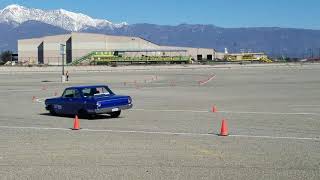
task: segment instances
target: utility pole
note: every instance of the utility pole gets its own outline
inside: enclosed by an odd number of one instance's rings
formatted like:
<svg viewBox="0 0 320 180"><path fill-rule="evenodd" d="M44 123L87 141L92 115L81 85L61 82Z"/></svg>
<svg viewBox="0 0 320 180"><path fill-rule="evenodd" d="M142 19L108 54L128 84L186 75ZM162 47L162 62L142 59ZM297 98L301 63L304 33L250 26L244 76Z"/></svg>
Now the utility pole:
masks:
<svg viewBox="0 0 320 180"><path fill-rule="evenodd" d="M66 45L64 44L60 44L60 53L62 57L62 71L61 82L65 82L66 78L64 70L64 63L65 49Z"/></svg>

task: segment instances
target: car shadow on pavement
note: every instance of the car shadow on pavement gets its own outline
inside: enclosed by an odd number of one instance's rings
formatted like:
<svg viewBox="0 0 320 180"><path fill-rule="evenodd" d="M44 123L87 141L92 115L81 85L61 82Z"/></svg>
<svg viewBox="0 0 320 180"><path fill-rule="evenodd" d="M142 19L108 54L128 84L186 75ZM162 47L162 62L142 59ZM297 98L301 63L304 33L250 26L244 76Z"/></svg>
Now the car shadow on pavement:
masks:
<svg viewBox="0 0 320 180"><path fill-rule="evenodd" d="M79 117L79 119L84 120L99 120L114 119L119 119L123 117L113 118L112 118L108 115L102 115L100 114L98 115L87 117ZM53 115L49 113L41 113L38 115L44 116L59 117L65 117L74 119L76 117L72 115Z"/></svg>

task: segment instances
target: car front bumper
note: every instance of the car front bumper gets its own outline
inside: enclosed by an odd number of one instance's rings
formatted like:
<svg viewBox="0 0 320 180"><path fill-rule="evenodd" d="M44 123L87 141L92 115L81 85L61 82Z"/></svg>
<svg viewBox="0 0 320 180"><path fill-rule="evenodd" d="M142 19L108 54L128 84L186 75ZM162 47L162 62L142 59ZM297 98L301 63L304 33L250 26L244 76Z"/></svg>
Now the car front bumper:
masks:
<svg viewBox="0 0 320 180"><path fill-rule="evenodd" d="M88 110L88 113L91 114L104 114L114 112L121 110L129 109L133 107L133 105L131 104L126 104L128 105L118 106L105 108L101 108L92 110Z"/></svg>

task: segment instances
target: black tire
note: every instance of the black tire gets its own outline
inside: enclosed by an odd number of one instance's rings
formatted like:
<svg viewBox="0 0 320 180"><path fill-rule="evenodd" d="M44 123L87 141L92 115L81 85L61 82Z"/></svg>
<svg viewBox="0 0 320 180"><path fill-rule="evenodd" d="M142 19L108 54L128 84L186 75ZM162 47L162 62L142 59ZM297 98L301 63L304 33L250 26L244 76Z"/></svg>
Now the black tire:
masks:
<svg viewBox="0 0 320 180"><path fill-rule="evenodd" d="M49 107L49 111L51 115L57 115L57 114L52 105Z"/></svg>
<svg viewBox="0 0 320 180"><path fill-rule="evenodd" d="M121 110L118 111L109 113L110 117L113 118L118 118L120 116L121 112Z"/></svg>

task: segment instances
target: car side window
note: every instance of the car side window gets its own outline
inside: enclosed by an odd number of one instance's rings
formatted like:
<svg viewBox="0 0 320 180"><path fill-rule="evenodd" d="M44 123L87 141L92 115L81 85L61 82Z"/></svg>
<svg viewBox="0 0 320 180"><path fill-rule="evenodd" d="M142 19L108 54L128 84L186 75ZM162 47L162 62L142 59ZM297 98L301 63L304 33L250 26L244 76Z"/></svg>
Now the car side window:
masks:
<svg viewBox="0 0 320 180"><path fill-rule="evenodd" d="M68 98L80 98L81 96L79 91L75 89L69 89L65 90L65 91L63 95L63 97Z"/></svg>
<svg viewBox="0 0 320 180"><path fill-rule="evenodd" d="M84 97L91 97L101 95L108 95L112 94L112 91L108 89L105 87L91 87L89 88L85 88L81 90Z"/></svg>
<svg viewBox="0 0 320 180"><path fill-rule="evenodd" d="M63 94L64 99L65 98L69 98L73 97L74 93L73 89L66 89Z"/></svg>
<svg viewBox="0 0 320 180"><path fill-rule="evenodd" d="M75 88L75 93L74 98L81 98L80 92L76 89Z"/></svg>
<svg viewBox="0 0 320 180"><path fill-rule="evenodd" d="M82 90L82 92L85 98L86 97L90 96L90 88L86 88Z"/></svg>

